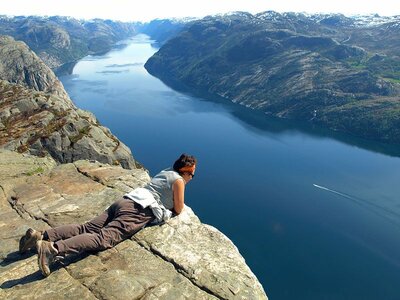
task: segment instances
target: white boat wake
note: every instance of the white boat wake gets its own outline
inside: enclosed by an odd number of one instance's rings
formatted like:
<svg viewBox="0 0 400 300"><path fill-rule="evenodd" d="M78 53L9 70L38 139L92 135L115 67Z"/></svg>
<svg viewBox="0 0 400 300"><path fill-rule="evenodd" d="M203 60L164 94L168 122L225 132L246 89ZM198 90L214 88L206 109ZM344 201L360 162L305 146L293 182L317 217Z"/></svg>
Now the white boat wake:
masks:
<svg viewBox="0 0 400 300"><path fill-rule="evenodd" d="M359 200L349 195L333 190L326 187L321 186L316 184L313 184L313 186L320 189L325 190L330 192L341 196L349 199L356 200L356 201Z"/></svg>
<svg viewBox="0 0 400 300"><path fill-rule="evenodd" d="M362 199L334 190L328 188L320 185L314 184L313 185L314 187L327 191L348 199L357 204L382 217L384 217L395 223L396 225L400 226L400 214L397 213L389 209L376 204L373 202L368 200Z"/></svg>

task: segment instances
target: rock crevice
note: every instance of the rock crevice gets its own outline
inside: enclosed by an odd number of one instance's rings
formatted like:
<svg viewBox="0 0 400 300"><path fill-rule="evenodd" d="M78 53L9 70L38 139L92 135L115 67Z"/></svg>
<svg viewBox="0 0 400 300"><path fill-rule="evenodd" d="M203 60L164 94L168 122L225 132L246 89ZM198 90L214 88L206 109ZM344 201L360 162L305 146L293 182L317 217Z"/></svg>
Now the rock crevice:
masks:
<svg viewBox="0 0 400 300"><path fill-rule="evenodd" d="M191 279L191 277L187 274L185 269L180 265L173 260L163 255L163 253L156 250L156 249L149 247L144 246L140 241L137 241L139 245L140 245L145 249L154 255L159 257L163 260L172 264L177 272L189 279L192 284L200 289L205 292L217 298L218 299L226 299L219 296L221 295L216 294L211 290L204 286L200 285L195 281Z"/></svg>

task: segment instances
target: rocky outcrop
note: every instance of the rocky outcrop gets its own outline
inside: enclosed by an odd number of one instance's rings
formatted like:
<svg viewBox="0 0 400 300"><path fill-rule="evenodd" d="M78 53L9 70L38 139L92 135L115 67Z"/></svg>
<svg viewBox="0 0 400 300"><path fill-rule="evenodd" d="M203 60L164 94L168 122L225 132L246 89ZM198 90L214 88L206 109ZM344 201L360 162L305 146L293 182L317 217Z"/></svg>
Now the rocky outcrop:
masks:
<svg viewBox="0 0 400 300"><path fill-rule="evenodd" d="M62 224L83 222L95 216L127 191L145 184L150 178L143 169L127 170L117 166L81 161L57 166L52 158L42 158L0 150L0 216L1 231L0 255L2 259L0 273L0 297L4 299L20 299L29 296L30 299L228 299L267 299L262 287L248 267L239 252L229 239L216 229L208 225L202 224L189 207L185 207L183 213L164 224L145 228L131 239L123 242L109 250L84 256L67 258L63 264L59 263L53 266L51 275L44 280L37 267L36 257L31 253L21 256L17 253L19 237L31 226L41 230Z"/></svg>
<svg viewBox="0 0 400 300"><path fill-rule="evenodd" d="M63 87L62 83L58 80L54 73L37 56L24 42L16 41L11 36L0 36L0 79L6 80L12 83L16 83L35 90L49 93L68 99L69 98Z"/></svg>
<svg viewBox="0 0 400 300"><path fill-rule="evenodd" d="M140 166L133 158L130 150L111 133L109 129L101 126L93 114L78 109L69 98L61 83L54 74L23 42L17 42L10 37L2 36L0 40L0 148L15 150L21 153L26 152L40 156L51 155L57 162L64 163L71 162L82 159L96 160L102 162L112 164L120 164L125 168L135 168Z"/></svg>
<svg viewBox="0 0 400 300"><path fill-rule="evenodd" d="M135 168L141 166L133 159L130 149L121 142L106 128L100 125L93 114L76 108L73 104L60 97L42 92L38 92L4 81L0 81L0 148L14 150L22 153L27 152L39 156L51 155L58 163L65 163L83 159L94 160L111 164L120 164L125 168Z"/></svg>

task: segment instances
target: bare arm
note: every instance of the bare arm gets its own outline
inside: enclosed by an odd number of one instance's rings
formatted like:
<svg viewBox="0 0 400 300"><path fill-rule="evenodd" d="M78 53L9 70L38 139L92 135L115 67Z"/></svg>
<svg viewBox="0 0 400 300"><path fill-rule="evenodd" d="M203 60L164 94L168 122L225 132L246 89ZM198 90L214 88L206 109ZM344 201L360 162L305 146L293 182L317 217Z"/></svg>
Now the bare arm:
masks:
<svg viewBox="0 0 400 300"><path fill-rule="evenodd" d="M185 184L183 180L181 179L177 179L173 184L172 188L173 192L174 207L174 211L178 214L180 214L182 211L184 207L184 198Z"/></svg>

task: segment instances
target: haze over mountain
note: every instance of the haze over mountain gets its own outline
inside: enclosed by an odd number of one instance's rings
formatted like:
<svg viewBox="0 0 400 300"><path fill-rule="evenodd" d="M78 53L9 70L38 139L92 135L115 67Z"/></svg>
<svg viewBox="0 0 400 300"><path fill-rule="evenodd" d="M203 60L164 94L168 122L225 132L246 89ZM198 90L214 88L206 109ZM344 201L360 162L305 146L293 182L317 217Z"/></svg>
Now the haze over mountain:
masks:
<svg viewBox="0 0 400 300"><path fill-rule="evenodd" d="M50 68L54 69L66 63L72 63L89 54L108 52L116 42L136 34L136 23L125 23L116 21L95 19L93 20L80 20L68 17L39 17L35 16L25 17L14 17L0 16L0 34L13 36L17 40L23 40Z"/></svg>
<svg viewBox="0 0 400 300"><path fill-rule="evenodd" d="M65 68L69 72L77 60L90 53L102 53L110 49L115 42L138 33L146 33L164 47L145 64L149 72L175 87L213 99L217 98L235 102L264 112L269 115L306 121L367 138L393 143L399 143L398 126L400 67L399 17L381 17L377 15L350 17L338 14L322 14L308 15L296 13L278 13L270 11L254 15L241 12L224 15L210 16L200 20L186 19L166 19L154 20L148 23L128 23L100 20L84 21L66 17L0 17L0 33L12 35L16 39L25 41L49 67L59 72Z"/></svg>

